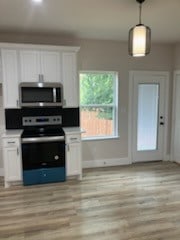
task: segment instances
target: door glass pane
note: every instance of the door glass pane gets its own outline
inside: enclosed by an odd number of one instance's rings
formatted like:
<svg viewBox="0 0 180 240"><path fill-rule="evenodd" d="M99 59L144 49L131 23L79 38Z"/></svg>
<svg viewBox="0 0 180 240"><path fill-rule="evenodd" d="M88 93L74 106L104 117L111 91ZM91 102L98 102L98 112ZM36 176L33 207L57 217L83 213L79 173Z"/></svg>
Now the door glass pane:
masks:
<svg viewBox="0 0 180 240"><path fill-rule="evenodd" d="M138 87L138 109L137 130L137 150L140 151L151 150L155 150L157 149L158 127L158 110L159 100L158 102L159 96L159 84L139 84Z"/></svg>

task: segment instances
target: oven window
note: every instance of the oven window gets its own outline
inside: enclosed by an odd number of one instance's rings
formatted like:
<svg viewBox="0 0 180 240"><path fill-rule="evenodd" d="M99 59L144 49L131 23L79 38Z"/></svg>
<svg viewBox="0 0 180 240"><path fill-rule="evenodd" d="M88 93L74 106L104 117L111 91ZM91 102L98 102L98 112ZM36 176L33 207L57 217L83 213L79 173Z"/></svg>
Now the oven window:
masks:
<svg viewBox="0 0 180 240"><path fill-rule="evenodd" d="M25 88L24 86L21 91L22 91L22 102L25 103L42 102L51 102L49 103L53 102L53 89L51 88L37 88L31 87Z"/></svg>
<svg viewBox="0 0 180 240"><path fill-rule="evenodd" d="M62 143L58 142L46 142L42 143L23 143L22 146L22 152L23 168L24 170L42 168L56 167L61 166L65 166L65 144L63 141Z"/></svg>

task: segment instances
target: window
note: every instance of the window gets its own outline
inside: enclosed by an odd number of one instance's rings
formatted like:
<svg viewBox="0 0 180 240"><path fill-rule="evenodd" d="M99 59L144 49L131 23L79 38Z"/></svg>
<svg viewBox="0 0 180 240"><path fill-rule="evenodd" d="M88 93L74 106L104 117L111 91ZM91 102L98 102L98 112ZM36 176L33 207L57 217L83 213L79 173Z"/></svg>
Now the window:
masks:
<svg viewBox="0 0 180 240"><path fill-rule="evenodd" d="M118 86L117 82L118 74L115 72L80 72L80 108L81 116L80 114L81 122L81 126L86 132L81 137L88 139L109 138L117 136L117 100Z"/></svg>

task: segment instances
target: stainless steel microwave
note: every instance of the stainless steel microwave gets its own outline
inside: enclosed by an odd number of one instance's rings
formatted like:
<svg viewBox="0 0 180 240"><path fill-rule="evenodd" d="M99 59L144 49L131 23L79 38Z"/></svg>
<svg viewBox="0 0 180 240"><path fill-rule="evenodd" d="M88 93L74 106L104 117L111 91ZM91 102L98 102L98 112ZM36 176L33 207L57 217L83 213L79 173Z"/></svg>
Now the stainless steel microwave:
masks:
<svg viewBox="0 0 180 240"><path fill-rule="evenodd" d="M54 83L36 82L23 82L19 84L19 98L20 106L23 107L48 107L63 106L63 87L61 83Z"/></svg>

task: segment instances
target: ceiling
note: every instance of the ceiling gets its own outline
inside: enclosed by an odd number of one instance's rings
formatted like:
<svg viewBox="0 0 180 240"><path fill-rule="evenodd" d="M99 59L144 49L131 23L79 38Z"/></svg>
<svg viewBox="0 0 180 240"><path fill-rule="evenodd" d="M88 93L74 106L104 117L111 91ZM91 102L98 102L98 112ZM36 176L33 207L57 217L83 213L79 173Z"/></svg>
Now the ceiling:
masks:
<svg viewBox="0 0 180 240"><path fill-rule="evenodd" d="M138 3L134 0L46 0L41 4L35 4L30 0L0 0L0 32L16 32L21 33L60 34L72 37L79 38L101 39L112 40L127 41L128 37L128 32L130 28L138 23ZM180 42L180 0L146 0L143 4L142 19L143 23L152 29L152 41L170 43Z"/></svg>

